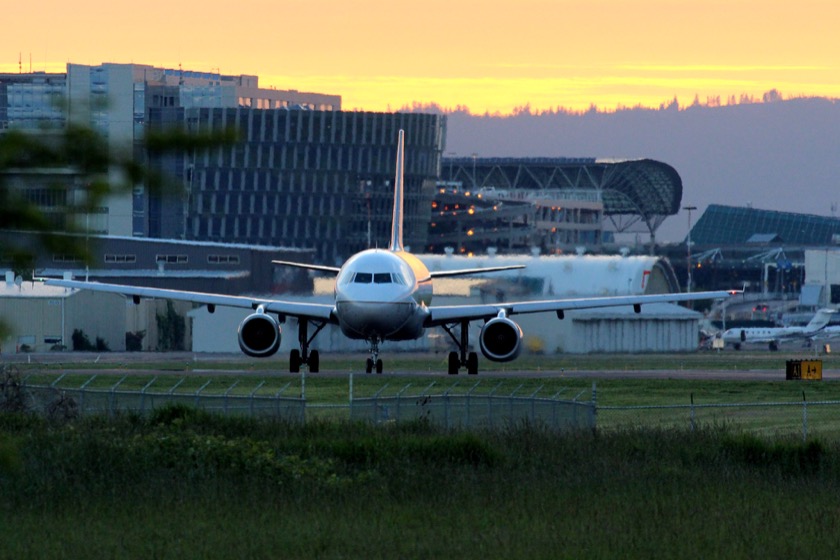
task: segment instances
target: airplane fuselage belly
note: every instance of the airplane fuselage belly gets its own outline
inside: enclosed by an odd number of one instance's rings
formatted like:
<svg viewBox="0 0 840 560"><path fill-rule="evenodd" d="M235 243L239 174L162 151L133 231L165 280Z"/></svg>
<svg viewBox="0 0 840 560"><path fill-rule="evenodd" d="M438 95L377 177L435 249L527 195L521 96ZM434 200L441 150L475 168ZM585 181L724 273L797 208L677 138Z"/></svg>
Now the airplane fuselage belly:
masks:
<svg viewBox="0 0 840 560"><path fill-rule="evenodd" d="M421 310L414 301L383 302L337 301L336 308L340 328L345 336L355 339L412 340L420 337L423 333L423 324L425 317Z"/></svg>

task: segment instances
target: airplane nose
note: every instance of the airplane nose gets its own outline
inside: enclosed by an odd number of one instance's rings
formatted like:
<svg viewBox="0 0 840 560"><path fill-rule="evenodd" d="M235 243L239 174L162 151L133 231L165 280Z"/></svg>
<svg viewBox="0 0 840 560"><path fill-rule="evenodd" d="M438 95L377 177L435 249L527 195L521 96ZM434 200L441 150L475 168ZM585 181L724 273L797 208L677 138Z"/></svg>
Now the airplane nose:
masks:
<svg viewBox="0 0 840 560"><path fill-rule="evenodd" d="M381 338L386 337L399 330L409 319L413 311L413 305L408 302L390 302L386 303L378 302L337 302L337 309L341 322L350 329L366 338L375 336Z"/></svg>

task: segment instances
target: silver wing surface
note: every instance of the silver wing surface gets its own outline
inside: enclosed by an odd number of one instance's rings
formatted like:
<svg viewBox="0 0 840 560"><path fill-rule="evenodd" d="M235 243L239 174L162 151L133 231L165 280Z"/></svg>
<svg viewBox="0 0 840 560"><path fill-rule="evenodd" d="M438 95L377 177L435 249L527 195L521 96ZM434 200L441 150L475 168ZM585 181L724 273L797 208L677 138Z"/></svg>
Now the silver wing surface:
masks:
<svg viewBox="0 0 840 560"><path fill-rule="evenodd" d="M555 311L559 315L564 311L629 305L640 306L644 304L727 298L734 292L728 291L709 291L702 292L617 296L609 296L501 303L476 305L432 306L428 308L429 314L424 326L431 327L468 320L491 319L503 311L508 315Z"/></svg>
<svg viewBox="0 0 840 560"><path fill-rule="evenodd" d="M227 306L236 308L255 309L260 306L264 307L265 311L287 316L321 320L335 322L334 305L246 297L177 290L69 280L50 279L45 281L46 285L120 294L137 298L171 299L209 305Z"/></svg>

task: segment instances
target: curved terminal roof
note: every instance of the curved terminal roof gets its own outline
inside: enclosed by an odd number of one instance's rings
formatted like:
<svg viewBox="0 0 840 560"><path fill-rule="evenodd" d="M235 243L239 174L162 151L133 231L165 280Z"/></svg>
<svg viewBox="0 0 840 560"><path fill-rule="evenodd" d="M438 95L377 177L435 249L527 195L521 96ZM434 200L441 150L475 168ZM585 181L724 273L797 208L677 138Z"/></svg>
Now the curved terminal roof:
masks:
<svg viewBox="0 0 840 560"><path fill-rule="evenodd" d="M670 165L650 159L630 160L601 160L593 158L462 158L443 159L441 175L452 181L458 181L475 189L491 187L496 189L517 190L542 190L565 189L572 191L591 191L599 196L604 205L604 212L607 216L634 215L646 222L652 233L665 218L679 212L682 195L682 181L676 170Z"/></svg>

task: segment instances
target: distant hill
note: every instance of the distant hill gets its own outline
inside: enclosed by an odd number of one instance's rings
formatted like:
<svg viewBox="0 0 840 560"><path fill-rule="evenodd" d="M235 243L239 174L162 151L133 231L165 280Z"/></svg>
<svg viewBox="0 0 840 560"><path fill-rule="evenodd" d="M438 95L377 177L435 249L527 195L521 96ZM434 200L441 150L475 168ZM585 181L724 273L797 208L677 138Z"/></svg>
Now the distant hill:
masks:
<svg viewBox="0 0 840 560"><path fill-rule="evenodd" d="M681 109L673 105L656 110L631 109L608 113L591 111L583 114L553 113L536 115L525 112L509 117L475 116L462 112L449 113L446 153L464 156L476 153L481 157L502 156L553 156L631 159L651 158L673 165L681 175L684 187L683 205L696 205L700 211L692 216L694 221L710 203L825 215L831 215L840 201L840 101L820 97L711 107L697 105ZM687 218L684 213L665 221L657 234L660 241L682 241L687 231Z"/></svg>

